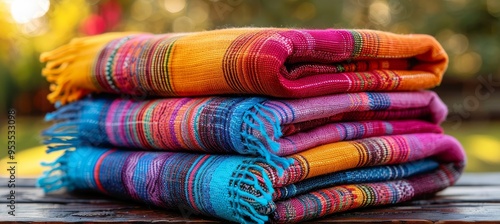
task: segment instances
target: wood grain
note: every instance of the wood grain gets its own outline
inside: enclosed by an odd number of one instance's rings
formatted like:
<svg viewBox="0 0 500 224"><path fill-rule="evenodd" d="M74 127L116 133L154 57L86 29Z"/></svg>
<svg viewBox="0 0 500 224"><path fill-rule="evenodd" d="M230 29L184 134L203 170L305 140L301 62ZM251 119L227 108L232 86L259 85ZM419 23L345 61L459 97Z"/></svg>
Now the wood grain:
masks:
<svg viewBox="0 0 500 224"><path fill-rule="evenodd" d="M16 183L16 217L7 214L9 208L5 205L8 192L6 185L0 186L0 197L4 203L0 207L0 223L22 222L31 223L103 222L126 223L202 223L227 222L193 214L183 208L173 211L149 207L141 204L122 201L98 194L81 192L74 194L66 194L61 192L45 195L41 190L34 187L35 181L31 179L18 179ZM409 223L413 224L426 223L459 223L466 222L489 223L500 223L500 173L487 173L483 174L465 174L456 185L438 193L435 197L413 201L396 205L362 209L331 215L325 218L311 221L310 223ZM0 182L5 182L5 179L0 179Z"/></svg>

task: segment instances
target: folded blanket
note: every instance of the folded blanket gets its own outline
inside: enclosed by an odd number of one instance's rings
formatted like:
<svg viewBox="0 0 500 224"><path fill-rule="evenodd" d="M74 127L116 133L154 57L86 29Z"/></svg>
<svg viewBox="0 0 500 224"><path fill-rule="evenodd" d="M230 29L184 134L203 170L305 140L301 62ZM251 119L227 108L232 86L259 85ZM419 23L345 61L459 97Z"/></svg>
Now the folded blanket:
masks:
<svg viewBox="0 0 500 224"><path fill-rule="evenodd" d="M237 153L263 156L270 162L277 162L286 167L290 163L279 157L290 155L317 146L333 142L377 136L413 133L442 133L441 129L438 125L445 118L447 111L445 106L434 92L427 91L420 92L364 93L348 93L302 99L270 99L254 97L246 98L211 97L199 98L174 98L139 101L103 97L89 98L61 107L57 111L47 115L48 120L59 121L43 133L46 137L45 143L49 145L49 151L76 145L89 145L107 147L114 146L147 149L160 149L174 151L192 150L210 153Z"/></svg>
<svg viewBox="0 0 500 224"><path fill-rule="evenodd" d="M164 208L187 208L193 212L217 217L242 223L249 222L297 222L360 207L397 203L433 193L453 184L459 176L464 164L464 153L459 143L451 137L440 134L410 134L368 138L327 144L298 153L287 158L293 161L291 166L285 169L283 175L278 175L276 169L261 158L235 155L218 155L160 152L131 151L88 147L83 146L67 152L52 164L53 168L38 182L47 192L65 187L71 190L93 190L122 198L128 198Z"/></svg>
<svg viewBox="0 0 500 224"><path fill-rule="evenodd" d="M438 85L447 66L447 55L439 44L433 37L425 35L399 35L380 31L331 29L321 30L262 28L239 28L190 33L158 35L125 33L112 33L75 39L68 44L50 52L42 53L40 60L47 63L42 72L48 81L55 84L51 88L53 92L48 97L50 101L64 103L74 101L91 92L101 92L118 93L142 96L146 95L165 96L193 96L223 94L254 94L292 98L310 97L335 93L371 91L410 90L426 89Z"/></svg>

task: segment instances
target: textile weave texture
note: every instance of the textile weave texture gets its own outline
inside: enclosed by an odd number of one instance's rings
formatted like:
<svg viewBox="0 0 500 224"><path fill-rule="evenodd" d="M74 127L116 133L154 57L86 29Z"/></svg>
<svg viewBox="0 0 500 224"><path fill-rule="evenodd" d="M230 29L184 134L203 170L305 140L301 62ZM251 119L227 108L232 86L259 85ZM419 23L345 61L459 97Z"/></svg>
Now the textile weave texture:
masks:
<svg viewBox="0 0 500 224"><path fill-rule="evenodd" d="M68 151L51 165L54 167L39 180L39 185L50 191L65 187L74 190L94 190L121 198L127 198L166 208L187 208L195 212L238 222L262 223L268 221L279 223L302 221L361 207L396 203L435 193L454 183L461 173L464 163L464 153L459 143L451 137L440 134L409 134L367 138L326 144L287 157L294 162L280 176L273 166L268 165L262 158L233 155L220 155L194 154L175 152L152 152L109 149L82 146Z"/></svg>
<svg viewBox="0 0 500 224"><path fill-rule="evenodd" d="M42 133L49 152L64 150L64 155L46 166L52 167L37 182L47 192L61 189L94 191L169 209L187 209L192 212L242 223L279 223L298 222L362 207L397 203L433 194L455 183L463 170L465 159L462 147L454 138L443 134L440 126L447 114L447 108L434 92L423 90L439 85L448 63L448 57L437 41L429 35L402 35L370 30L326 29L322 30L275 28L238 28L190 33L180 33L156 35L144 33L111 33L75 39L68 44L39 56L46 65L42 73L52 85L48 98L58 108L45 118L55 123Z"/></svg>
<svg viewBox="0 0 500 224"><path fill-rule="evenodd" d="M440 83L447 66L448 58L444 50L433 37L426 35L401 35L378 31L333 29L318 30L263 28L237 28L191 33L157 35L132 33L112 33L75 39L68 44L50 52L42 53L40 60L47 63L42 72L49 82L56 84L51 87L53 92L48 97L51 102L67 103L81 98L89 92L102 92L126 94L137 96L199 96L229 94L252 94L291 98L299 98L347 92L419 90L434 87Z"/></svg>
<svg viewBox="0 0 500 224"><path fill-rule="evenodd" d="M174 98L136 101L129 99L99 97L89 98L61 107L57 111L47 115L47 119L58 122L43 133L47 137L45 143L49 145L49 151L76 145L87 145L107 147L120 147L176 151L196 151L208 153L250 154L265 157L270 162L277 162L286 167L289 162L279 157L289 155L328 143L377 136L417 133L442 133L440 126L446 115L446 107L434 93L429 91L395 93L371 92L339 94L302 99L273 99L257 97L214 97L192 98Z"/></svg>

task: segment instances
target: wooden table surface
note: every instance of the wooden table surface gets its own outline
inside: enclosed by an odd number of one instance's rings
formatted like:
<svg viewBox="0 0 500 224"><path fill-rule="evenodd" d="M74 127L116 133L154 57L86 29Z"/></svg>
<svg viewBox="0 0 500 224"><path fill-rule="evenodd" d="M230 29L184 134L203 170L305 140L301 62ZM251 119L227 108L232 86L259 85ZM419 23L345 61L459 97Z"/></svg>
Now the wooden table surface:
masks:
<svg viewBox="0 0 500 224"><path fill-rule="evenodd" d="M128 223L143 222L184 222L191 223L220 222L212 218L196 216L186 211L168 211L128 202L118 201L108 197L96 194L86 195L53 194L44 195L42 191L34 187L34 179L17 179L16 184L16 192L15 217L8 215L9 208L7 204L8 190L6 184L0 185L0 223L9 223L14 221L27 222L112 222L123 222ZM430 199L414 201L396 205L362 209L328 216L322 219L311 221L315 223L358 223L362 222L377 223L455 223L459 222L500 223L500 173L465 173L456 185L445 190ZM7 183L7 179L0 179L1 183Z"/></svg>

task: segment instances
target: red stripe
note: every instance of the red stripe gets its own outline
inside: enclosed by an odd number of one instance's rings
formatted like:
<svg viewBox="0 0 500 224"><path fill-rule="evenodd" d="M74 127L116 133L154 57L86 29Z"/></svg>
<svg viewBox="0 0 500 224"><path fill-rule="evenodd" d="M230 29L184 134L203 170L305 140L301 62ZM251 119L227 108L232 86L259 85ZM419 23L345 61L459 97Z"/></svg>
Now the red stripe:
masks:
<svg viewBox="0 0 500 224"><path fill-rule="evenodd" d="M188 183L192 183L196 182L194 180L198 172L197 171L210 156L208 155L204 156L203 157L203 158L199 160L189 175ZM188 184L187 188L190 202L193 206L194 207L196 206L196 202L194 198L194 191L193 187L195 187L191 184Z"/></svg>
<svg viewBox="0 0 500 224"><path fill-rule="evenodd" d="M100 168L101 164L105 157L112 153L116 151L116 149L113 149L106 152L102 155L101 156L98 160L95 166L94 171L94 181L95 181L97 186L100 191L107 193L107 192L103 187L100 181L99 175L100 171Z"/></svg>

